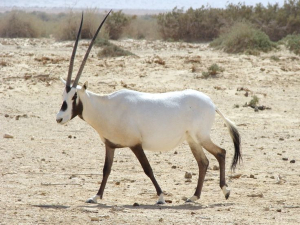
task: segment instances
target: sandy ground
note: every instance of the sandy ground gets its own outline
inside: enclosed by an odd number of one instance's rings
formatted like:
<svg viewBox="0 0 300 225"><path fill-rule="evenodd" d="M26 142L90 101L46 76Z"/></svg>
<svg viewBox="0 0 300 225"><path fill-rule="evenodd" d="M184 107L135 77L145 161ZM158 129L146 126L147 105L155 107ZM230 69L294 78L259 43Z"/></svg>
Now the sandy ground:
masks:
<svg viewBox="0 0 300 225"><path fill-rule="evenodd" d="M85 200L97 193L102 176L102 169L104 162L104 146L97 134L88 124L78 118L74 119L65 126L57 125L55 118L62 103L61 96L64 88L58 77L66 78L72 42L56 42L52 39L0 39L0 186L0 224L180 224L300 224L300 174L299 170L300 130L299 110L300 70L300 58L285 50L255 56L241 55L232 55L210 49L207 44L172 43L124 40L115 43L134 53L139 57L132 56L99 60L96 55L100 48L93 48L80 82L89 81L89 89L94 92L107 94L123 88L149 92L163 92L190 88L204 92L210 96L221 111L229 118L236 123L242 136L243 162L234 173L229 169L233 153L233 145L223 121L218 115L211 133L213 141L227 150L227 182L231 189L231 197L226 201L219 187L219 171L212 169L218 165L215 158L207 152L210 162L201 197L196 203L186 204L183 199L193 195L197 181L197 165L186 143L167 153L153 152L146 152L160 186L165 192L168 203L162 206L154 205L157 199L154 187L143 172L141 167L131 151L125 148L116 150L113 168L106 187L103 200L96 204L86 204ZM225 70L214 78L202 79L201 74L215 62ZM259 104L272 108L255 112L251 107L243 107L254 95L260 98ZM76 63L75 74L87 47L87 41L80 42ZM184 178L185 172L190 172L193 176L190 183ZM10 134L14 138L4 138L4 134ZM132 206L137 202L140 206Z"/></svg>

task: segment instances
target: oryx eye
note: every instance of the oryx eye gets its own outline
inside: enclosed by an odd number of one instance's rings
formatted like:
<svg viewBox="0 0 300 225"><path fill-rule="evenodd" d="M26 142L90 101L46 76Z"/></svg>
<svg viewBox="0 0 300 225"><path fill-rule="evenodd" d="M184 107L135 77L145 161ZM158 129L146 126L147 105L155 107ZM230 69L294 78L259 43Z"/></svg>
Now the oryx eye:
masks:
<svg viewBox="0 0 300 225"><path fill-rule="evenodd" d="M77 97L77 93L75 93L72 99L73 100L75 100Z"/></svg>

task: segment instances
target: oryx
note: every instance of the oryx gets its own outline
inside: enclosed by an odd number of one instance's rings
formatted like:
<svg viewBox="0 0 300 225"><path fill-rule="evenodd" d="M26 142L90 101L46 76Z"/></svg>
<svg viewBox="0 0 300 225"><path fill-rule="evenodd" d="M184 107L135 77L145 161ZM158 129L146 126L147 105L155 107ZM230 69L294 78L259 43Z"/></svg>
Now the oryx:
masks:
<svg viewBox="0 0 300 225"><path fill-rule="evenodd" d="M80 35L83 19L83 15L77 36L70 61L69 70L63 94L63 102L61 108L56 117L57 123L61 124L65 124L76 116L78 116L92 126L98 133L101 139L105 144L106 151L102 182L99 190L95 196L86 201L90 203L96 203L98 199L102 199L105 186L111 170L115 149L127 147L131 149L138 159L145 173L151 180L155 187L158 197L157 203L161 204L165 203L162 190L155 178L152 169L143 150L156 151L167 151L173 149L186 140L198 164L199 172L198 184L194 195L188 201L194 201L200 198L202 187L209 162L203 150L203 148L215 156L219 163L220 173L220 186L227 200L229 196L230 192L225 180L225 163L226 151L213 143L210 137L210 133L214 120L216 111L222 117L226 124L234 144L235 151L231 167L233 170L241 158L240 141L240 135L235 125L220 112L209 97L203 93L195 90L190 90L162 93L147 93L130 90L120 90L108 95L99 95L87 90L87 82L81 87L77 85L90 51L97 36L102 26L109 14L108 13L97 30L89 46L74 82L71 87L71 79L75 55Z"/></svg>

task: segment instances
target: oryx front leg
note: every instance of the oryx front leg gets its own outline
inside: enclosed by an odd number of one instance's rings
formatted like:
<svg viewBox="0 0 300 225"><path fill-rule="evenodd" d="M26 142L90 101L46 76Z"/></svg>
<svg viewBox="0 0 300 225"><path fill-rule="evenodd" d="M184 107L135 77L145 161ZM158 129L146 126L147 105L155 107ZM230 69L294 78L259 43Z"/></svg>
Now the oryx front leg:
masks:
<svg viewBox="0 0 300 225"><path fill-rule="evenodd" d="M158 204L165 204L165 199L164 201L163 193L159 185L154 176L152 169L146 156L143 149L140 145L136 146L131 148L131 149L138 159L146 175L150 178L152 182L155 187L157 194L159 197L157 203Z"/></svg>
<svg viewBox="0 0 300 225"><path fill-rule="evenodd" d="M196 190L193 196L186 201L187 202L193 202L199 199L200 197L204 181L204 180L209 163L209 162L203 150L201 145L195 142L190 138L188 140L189 145L194 156L197 162L199 170L198 184L197 185Z"/></svg>
<svg viewBox="0 0 300 225"><path fill-rule="evenodd" d="M103 169L103 176L102 180L98 193L94 196L86 201L86 203L97 203L98 198L99 199L102 199L104 190L109 176L110 174L113 161L115 149L110 147L107 144L105 145L106 149L106 154L105 161Z"/></svg>

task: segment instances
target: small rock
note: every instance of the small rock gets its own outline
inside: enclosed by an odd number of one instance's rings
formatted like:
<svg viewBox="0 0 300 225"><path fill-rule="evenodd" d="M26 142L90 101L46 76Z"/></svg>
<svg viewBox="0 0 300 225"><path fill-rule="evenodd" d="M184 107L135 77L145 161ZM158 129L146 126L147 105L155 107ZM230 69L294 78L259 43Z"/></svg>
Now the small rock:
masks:
<svg viewBox="0 0 300 225"><path fill-rule="evenodd" d="M109 219L111 217L108 215L99 215L100 218Z"/></svg>
<svg viewBox="0 0 300 225"><path fill-rule="evenodd" d="M163 222L163 218L161 218L160 217L159 222Z"/></svg>
<svg viewBox="0 0 300 225"><path fill-rule="evenodd" d="M290 163L295 163L295 160L291 160Z"/></svg>
<svg viewBox="0 0 300 225"><path fill-rule="evenodd" d="M33 135L31 138L32 141L35 139Z"/></svg>
<svg viewBox="0 0 300 225"><path fill-rule="evenodd" d="M135 203L132 205L136 207L139 206L141 205L138 203Z"/></svg>
<svg viewBox="0 0 300 225"><path fill-rule="evenodd" d="M231 179L236 179L240 178L242 174L237 174L229 176Z"/></svg>
<svg viewBox="0 0 300 225"><path fill-rule="evenodd" d="M165 200L166 203L172 203L172 200Z"/></svg>
<svg viewBox="0 0 300 225"><path fill-rule="evenodd" d="M213 166L213 170L219 170L219 167L215 165Z"/></svg>
<svg viewBox="0 0 300 225"><path fill-rule="evenodd" d="M280 209L275 210L278 212L282 212L282 210Z"/></svg>
<svg viewBox="0 0 300 225"><path fill-rule="evenodd" d="M186 172L184 177L187 179L191 179L192 177L192 173L188 172Z"/></svg>
<svg viewBox="0 0 300 225"><path fill-rule="evenodd" d="M280 137L282 138L279 138L280 141L284 141L284 138Z"/></svg>
<svg viewBox="0 0 300 225"><path fill-rule="evenodd" d="M91 221L98 221L101 220L97 217L91 217Z"/></svg>
<svg viewBox="0 0 300 225"><path fill-rule="evenodd" d="M288 158L285 157L281 159L284 161L288 161Z"/></svg>
<svg viewBox="0 0 300 225"><path fill-rule="evenodd" d="M15 138L11 135L6 133L6 134L3 135L3 138Z"/></svg>
<svg viewBox="0 0 300 225"><path fill-rule="evenodd" d="M259 194L254 194L246 195L249 197L256 197L263 198L263 194L261 193Z"/></svg>
<svg viewBox="0 0 300 225"><path fill-rule="evenodd" d="M250 178L254 178L253 179L256 177L252 174L251 173Z"/></svg>
<svg viewBox="0 0 300 225"><path fill-rule="evenodd" d="M177 150L176 152L175 150L174 154L178 154Z"/></svg>
<svg viewBox="0 0 300 225"><path fill-rule="evenodd" d="M120 185L120 181L118 181L114 184L119 185Z"/></svg>
<svg viewBox="0 0 300 225"><path fill-rule="evenodd" d="M7 118L9 117L9 114L7 114L3 115Z"/></svg>
<svg viewBox="0 0 300 225"><path fill-rule="evenodd" d="M72 135L69 135L68 138L72 138Z"/></svg>
<svg viewBox="0 0 300 225"><path fill-rule="evenodd" d="M176 166L173 166L170 168L175 169L176 169Z"/></svg>

